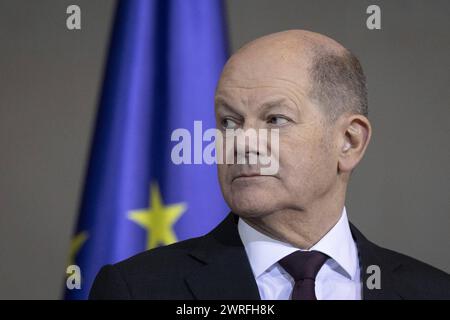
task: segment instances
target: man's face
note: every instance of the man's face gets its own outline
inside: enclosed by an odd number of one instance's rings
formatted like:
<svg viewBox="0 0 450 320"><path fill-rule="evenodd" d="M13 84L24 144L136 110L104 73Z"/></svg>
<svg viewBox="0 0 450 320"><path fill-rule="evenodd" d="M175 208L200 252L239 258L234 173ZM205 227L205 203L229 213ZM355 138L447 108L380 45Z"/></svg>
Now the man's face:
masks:
<svg viewBox="0 0 450 320"><path fill-rule="evenodd" d="M307 95L309 84L305 61L291 64L287 61L274 63L274 55L254 57L243 55L232 59L225 68L216 92L216 126L225 133L225 129L279 129L279 147L277 157L279 161L279 171L272 175L261 175L257 165L242 164L218 164L219 181L225 200L234 212L243 217L260 217L284 209L293 209L300 210L318 200L327 193L336 181L337 173L337 155L332 138L332 131L321 109L311 102ZM269 144L268 151L276 153L276 149Z"/></svg>

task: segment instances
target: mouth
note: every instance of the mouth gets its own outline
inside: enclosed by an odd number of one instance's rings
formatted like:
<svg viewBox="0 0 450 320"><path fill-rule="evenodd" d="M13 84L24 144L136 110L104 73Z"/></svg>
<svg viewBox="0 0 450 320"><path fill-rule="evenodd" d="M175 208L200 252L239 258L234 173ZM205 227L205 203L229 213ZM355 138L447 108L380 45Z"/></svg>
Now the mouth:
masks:
<svg viewBox="0 0 450 320"><path fill-rule="evenodd" d="M262 178L270 177L274 177L269 175L264 175L258 174L254 173L256 174L243 174L233 177L232 182L236 180L254 180Z"/></svg>

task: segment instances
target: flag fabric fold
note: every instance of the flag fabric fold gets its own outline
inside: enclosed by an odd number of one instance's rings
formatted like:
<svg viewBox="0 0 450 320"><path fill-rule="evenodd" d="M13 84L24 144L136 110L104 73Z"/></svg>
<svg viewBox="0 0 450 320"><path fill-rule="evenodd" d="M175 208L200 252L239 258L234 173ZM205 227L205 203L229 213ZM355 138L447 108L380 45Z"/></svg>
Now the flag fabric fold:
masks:
<svg viewBox="0 0 450 320"><path fill-rule="evenodd" d="M214 89L227 56L227 49L223 5L220 0L125 0L118 3L107 60L104 80L78 220L70 249L69 263L78 265L81 272L81 289L65 290L65 299L84 299L88 297L88 293L96 274L103 265L117 262L147 249L201 235L211 230L227 214L228 209L221 195L215 166L205 164L175 165L171 159L171 150L175 143L171 139L172 132L179 127L191 131L193 144L194 121L202 121L203 130L215 127L214 112ZM200 141L201 147L207 143Z"/></svg>

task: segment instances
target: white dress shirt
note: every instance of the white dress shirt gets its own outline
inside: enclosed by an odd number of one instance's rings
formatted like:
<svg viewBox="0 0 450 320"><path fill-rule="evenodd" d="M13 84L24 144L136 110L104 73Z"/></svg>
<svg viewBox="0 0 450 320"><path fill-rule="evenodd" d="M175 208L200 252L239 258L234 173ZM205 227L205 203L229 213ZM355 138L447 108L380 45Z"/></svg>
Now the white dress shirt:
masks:
<svg viewBox="0 0 450 320"><path fill-rule="evenodd" d="M315 292L318 300L361 300L360 270L357 249L351 234L345 206L341 216L334 227L310 249L322 252L330 257L320 269L316 278ZM289 300L293 289L294 279L278 264L279 260L299 249L289 244L273 239L257 230L245 222L242 218L238 221L238 231L245 248L259 291L262 300Z"/></svg>

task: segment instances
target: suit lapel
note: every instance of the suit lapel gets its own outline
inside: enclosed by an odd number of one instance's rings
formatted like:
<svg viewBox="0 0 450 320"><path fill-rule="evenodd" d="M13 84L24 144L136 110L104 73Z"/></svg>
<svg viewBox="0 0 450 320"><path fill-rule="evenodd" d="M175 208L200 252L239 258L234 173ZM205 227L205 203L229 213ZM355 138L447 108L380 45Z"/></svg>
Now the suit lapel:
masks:
<svg viewBox="0 0 450 320"><path fill-rule="evenodd" d="M203 264L199 269L187 276L185 280L195 299L206 300L231 300L235 299L260 300L259 291L244 247L239 236L237 226L238 217L231 212L213 231L201 238L198 245L190 252L190 256ZM382 300L403 299L396 291L394 272L400 265L391 262L379 247L367 240L355 226L350 224L351 231L358 249L362 287L362 300ZM381 273L381 289L368 289L367 282L372 273L366 271L372 265L379 266Z"/></svg>
<svg viewBox="0 0 450 320"><path fill-rule="evenodd" d="M189 254L194 258L204 264L199 269L185 278L186 282L194 297L194 298L203 300L210 299L237 299L260 300L258 288L244 247L239 236L237 226L237 221L238 217L230 213L225 220L210 233L203 237L198 246Z"/></svg>
<svg viewBox="0 0 450 320"><path fill-rule="evenodd" d="M395 288L395 279L393 276L395 270L401 265L393 263L383 254L382 249L377 246L366 239L358 229L354 225L350 224L352 234L357 246L360 264L361 282L363 290L362 295L362 300L397 300L402 298L397 292ZM379 267L381 279L381 289L369 289L367 283L373 272L368 271L368 266L375 266Z"/></svg>

